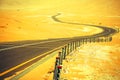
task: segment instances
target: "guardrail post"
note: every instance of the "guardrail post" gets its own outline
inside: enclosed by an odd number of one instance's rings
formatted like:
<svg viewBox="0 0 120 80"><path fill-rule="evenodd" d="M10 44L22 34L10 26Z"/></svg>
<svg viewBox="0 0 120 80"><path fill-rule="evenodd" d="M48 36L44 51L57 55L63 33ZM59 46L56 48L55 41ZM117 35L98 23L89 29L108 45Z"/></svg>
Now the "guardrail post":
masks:
<svg viewBox="0 0 120 80"><path fill-rule="evenodd" d="M87 43L87 38L85 38L85 43Z"/></svg>
<svg viewBox="0 0 120 80"><path fill-rule="evenodd" d="M82 45L82 38L80 41L80 45Z"/></svg>
<svg viewBox="0 0 120 80"><path fill-rule="evenodd" d="M107 37L105 37L105 42L107 42Z"/></svg>
<svg viewBox="0 0 120 80"><path fill-rule="evenodd" d="M62 64L63 56L63 55L60 51L59 54L60 59L59 64Z"/></svg>
<svg viewBox="0 0 120 80"><path fill-rule="evenodd" d="M72 41L70 44L70 52L72 52Z"/></svg>
<svg viewBox="0 0 120 80"><path fill-rule="evenodd" d="M80 45L80 40L78 40L78 48Z"/></svg>
<svg viewBox="0 0 120 80"><path fill-rule="evenodd" d="M74 49L75 51L77 45L76 42L78 41L75 41L74 44Z"/></svg>
<svg viewBox="0 0 120 80"><path fill-rule="evenodd" d="M103 42L104 41L102 37L101 42Z"/></svg>
<svg viewBox="0 0 120 80"><path fill-rule="evenodd" d="M67 56L70 52L70 44L68 44L67 47Z"/></svg>
<svg viewBox="0 0 120 80"><path fill-rule="evenodd" d="M75 50L75 42L73 40L73 50L71 51Z"/></svg>
<svg viewBox="0 0 120 80"><path fill-rule="evenodd" d="M64 59L64 46L62 49L62 59Z"/></svg>
<svg viewBox="0 0 120 80"><path fill-rule="evenodd" d="M109 40L112 41L112 37L111 36Z"/></svg>
<svg viewBox="0 0 120 80"><path fill-rule="evenodd" d="M74 49L74 42L72 42L72 50L71 53Z"/></svg>
<svg viewBox="0 0 120 80"><path fill-rule="evenodd" d="M74 49L74 42L72 42L72 52Z"/></svg>
<svg viewBox="0 0 120 80"><path fill-rule="evenodd" d="M63 59L67 58L66 57L66 46L63 48L62 49Z"/></svg>
<svg viewBox="0 0 120 80"><path fill-rule="evenodd" d="M54 80L60 80L60 74L62 67L63 66L59 65L57 67L57 78Z"/></svg>
<svg viewBox="0 0 120 80"><path fill-rule="evenodd" d="M67 52L67 46L65 46L65 55L64 60L66 58Z"/></svg>
<svg viewBox="0 0 120 80"><path fill-rule="evenodd" d="M56 59L54 71L53 80L56 80L57 76L57 66L60 65L60 57L56 57Z"/></svg>
<svg viewBox="0 0 120 80"><path fill-rule="evenodd" d="M109 41L112 41L112 37L109 37Z"/></svg>
<svg viewBox="0 0 120 80"><path fill-rule="evenodd" d="M89 38L86 38L87 44L89 42Z"/></svg>
<svg viewBox="0 0 120 80"><path fill-rule="evenodd" d="M73 48L74 51L76 47L76 41L72 42L74 43Z"/></svg>
<svg viewBox="0 0 120 80"><path fill-rule="evenodd" d="M88 41L87 37L85 40L86 40L86 44L88 42L87 39Z"/></svg>
<svg viewBox="0 0 120 80"><path fill-rule="evenodd" d="M78 46L78 41L76 41L76 49Z"/></svg>
<svg viewBox="0 0 120 80"><path fill-rule="evenodd" d="M103 36L103 42L105 42L105 38Z"/></svg>
<svg viewBox="0 0 120 80"><path fill-rule="evenodd" d="M76 41L76 49L78 46L78 41Z"/></svg>
<svg viewBox="0 0 120 80"><path fill-rule="evenodd" d="M76 41L76 49L78 47L79 43L80 42Z"/></svg>
<svg viewBox="0 0 120 80"><path fill-rule="evenodd" d="M74 51L76 48L76 41L74 41Z"/></svg>

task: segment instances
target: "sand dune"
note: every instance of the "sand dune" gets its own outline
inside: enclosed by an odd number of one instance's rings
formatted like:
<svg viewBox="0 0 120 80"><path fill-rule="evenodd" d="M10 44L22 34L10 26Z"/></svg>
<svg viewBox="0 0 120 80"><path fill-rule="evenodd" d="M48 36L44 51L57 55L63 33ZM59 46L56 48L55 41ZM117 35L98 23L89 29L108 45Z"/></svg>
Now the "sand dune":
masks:
<svg viewBox="0 0 120 80"><path fill-rule="evenodd" d="M5 15L3 11L2 17L1 15L0 20L1 21L3 22L0 25L0 41L2 42L9 41L26 40L44 39L53 38L62 38L69 37L82 36L87 34L88 35L88 33L92 31L93 32L89 34L89 35L92 34L97 33L102 30L97 28L86 26L82 26L66 24L59 23L54 21L51 17L53 14L43 14L39 15L39 14L36 15L32 13L24 13L26 12L19 14L21 13L15 13L17 12L6 14ZM62 15L61 17L63 18L67 16ZM70 15L69 17L71 17ZM94 29L94 33L93 31Z"/></svg>
<svg viewBox="0 0 120 80"><path fill-rule="evenodd" d="M41 1L43 0L35 0L37 1L31 0L28 1L24 0L19 0L21 1L15 0L1 0L0 5L0 42L12 41L25 40L47 39L50 38L59 38L70 37L88 35L88 33L93 34L100 31L96 28L89 28L86 26L82 26L63 24L59 23L52 20L51 17L52 16L58 13L59 13L63 14L59 17L61 20L67 21L80 23L93 24L109 26L116 27L116 26L119 27L120 26L119 21L120 23L119 5L120 1L108 0L102 0L98 1L90 0L79 0L81 1L75 0L52 0L48 1L48 0ZM94 33L90 33L91 30Z"/></svg>

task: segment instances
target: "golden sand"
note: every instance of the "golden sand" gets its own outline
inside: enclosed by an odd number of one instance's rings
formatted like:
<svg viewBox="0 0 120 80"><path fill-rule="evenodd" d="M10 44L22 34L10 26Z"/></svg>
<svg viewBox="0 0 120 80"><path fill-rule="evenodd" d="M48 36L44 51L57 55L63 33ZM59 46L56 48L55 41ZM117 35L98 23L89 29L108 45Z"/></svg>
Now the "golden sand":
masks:
<svg viewBox="0 0 120 80"><path fill-rule="evenodd" d="M63 21L72 22L100 25L105 26L109 26L113 28L120 28L120 11L119 7L120 1L110 0L99 0L101 1L95 0L79 0L81 1L75 0L55 0L45 1L47 0L41 1L37 0L33 1L34 0L29 0L27 3L26 0L20 0L17 2L13 0L8 1L6 0L2 0L2 4L0 7L0 42L16 41L25 40L38 40L52 38L62 38L80 36L95 34L101 32L101 30L97 28L87 26L83 26L66 24L59 23L54 21L51 17L52 16L58 14L56 13L60 13L63 14L58 17ZM71 75L71 74L67 75L68 77L73 76L77 76L76 74L78 74L78 78L83 80L86 79L87 74L88 76L88 80L91 79L91 76L97 76L92 78L99 78L99 80L102 80L98 77L101 77L101 75L104 75L104 70L108 70L107 71L105 76L112 75L114 78L110 80L118 80L118 79L120 75L119 71L120 63L119 61L120 59L119 55L120 51L120 39L119 34L115 34L113 37L113 41L109 43L101 43L93 45L91 43L90 46L95 46L102 49L106 47L106 46L110 46L109 47L105 52L101 50L103 55L104 56L99 59L98 59L94 56L85 56L81 54L80 55L82 56L78 56L83 59L80 63L80 64L84 63L84 61L83 56L88 58L88 60L93 61L95 62L86 63L85 67L82 65L80 70L75 71L75 70L72 72L76 73ZM45 67L46 70L40 70L42 66L47 66L54 63L54 59L50 60L52 61L47 61L42 65L41 65L32 71L33 73L26 74L23 79L21 77L21 80L30 80L29 76L34 76L30 79L33 80L52 80L46 77L43 78L44 74L45 76L49 70L49 67ZM107 59L111 60L112 61L102 60L100 59L102 58ZM89 77L88 73L92 74L91 73L91 72L95 74L90 76ZM83 50L88 51L88 47ZM100 66L96 64L100 63L101 63ZM39 73L39 70L43 72ZM79 71L80 75L77 73ZM94 50L97 51L97 49ZM78 65L78 64L79 63L75 64ZM86 65L88 65L90 66L86 66ZM38 76L38 77L35 76L39 75ZM100 56L100 51L99 54ZM94 59L91 58L96 58Z"/></svg>

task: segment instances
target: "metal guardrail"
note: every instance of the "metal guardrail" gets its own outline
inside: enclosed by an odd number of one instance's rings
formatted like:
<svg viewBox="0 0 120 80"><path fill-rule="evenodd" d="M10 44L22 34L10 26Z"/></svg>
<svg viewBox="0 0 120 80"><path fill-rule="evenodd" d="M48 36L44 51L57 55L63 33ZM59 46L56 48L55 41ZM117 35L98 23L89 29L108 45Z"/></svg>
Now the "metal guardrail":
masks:
<svg viewBox="0 0 120 80"><path fill-rule="evenodd" d="M65 45L61 48L61 52L58 53L58 57L56 57L56 63L55 61L54 71L53 80L60 80L60 73L62 68L62 64L63 60L65 60L67 55L69 55L72 51L76 50L76 48L83 44L89 43L102 42L108 42L112 41L112 37L100 37L96 38L83 38L79 40L75 41L72 42Z"/></svg>

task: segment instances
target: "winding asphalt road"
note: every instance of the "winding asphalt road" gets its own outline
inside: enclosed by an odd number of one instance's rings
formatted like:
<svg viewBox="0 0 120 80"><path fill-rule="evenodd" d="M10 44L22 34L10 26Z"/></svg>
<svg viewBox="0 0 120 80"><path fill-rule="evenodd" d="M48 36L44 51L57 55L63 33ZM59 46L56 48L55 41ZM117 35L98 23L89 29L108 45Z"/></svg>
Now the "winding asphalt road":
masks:
<svg viewBox="0 0 120 80"><path fill-rule="evenodd" d="M58 14L53 16L52 15L52 19L57 22L65 24L77 25L81 25L88 26L97 27L103 29L103 33L102 31L101 33L88 36L83 36L71 38L54 39L43 40L27 41L10 42L6 43L0 43L0 77L1 75L0 80L4 79L6 77L13 75L14 73L27 67L34 63L43 57L47 55L45 55L37 58L37 59L30 61L30 62L23 65L12 70L11 71L10 69L20 64L40 55L44 54L44 53L52 50L56 48L71 42L74 41L79 40L85 38L100 37L111 36L117 32L117 31L111 28L109 28L107 27L94 25L84 24L75 23L63 21L58 18L57 17L62 14ZM8 71L9 69L10 71Z"/></svg>

